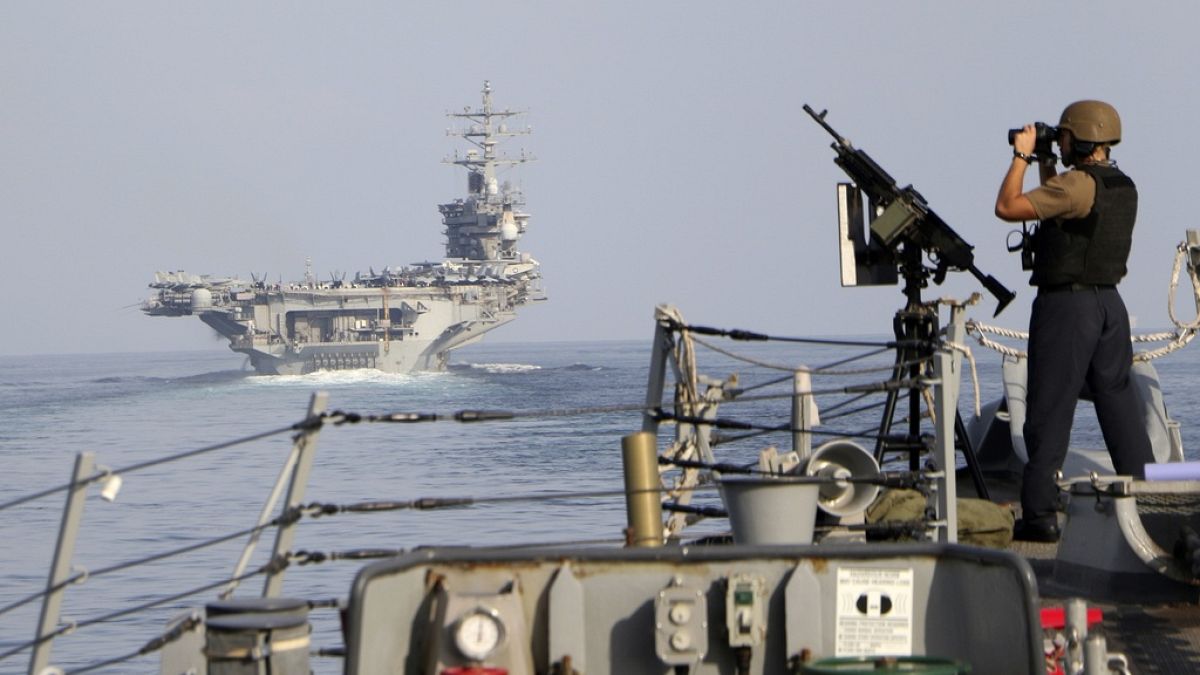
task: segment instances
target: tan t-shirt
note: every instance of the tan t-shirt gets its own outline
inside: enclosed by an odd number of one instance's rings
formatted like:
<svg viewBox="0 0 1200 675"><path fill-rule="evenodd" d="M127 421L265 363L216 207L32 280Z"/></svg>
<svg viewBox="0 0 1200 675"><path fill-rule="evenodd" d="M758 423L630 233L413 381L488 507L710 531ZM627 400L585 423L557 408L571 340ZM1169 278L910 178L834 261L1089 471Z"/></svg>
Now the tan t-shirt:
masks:
<svg viewBox="0 0 1200 675"><path fill-rule="evenodd" d="M1094 205L1096 188L1095 181L1083 171L1072 170L1065 173L1054 176L1043 185L1027 193L1026 196L1032 204L1039 220L1049 220L1055 218L1076 219L1086 217Z"/></svg>

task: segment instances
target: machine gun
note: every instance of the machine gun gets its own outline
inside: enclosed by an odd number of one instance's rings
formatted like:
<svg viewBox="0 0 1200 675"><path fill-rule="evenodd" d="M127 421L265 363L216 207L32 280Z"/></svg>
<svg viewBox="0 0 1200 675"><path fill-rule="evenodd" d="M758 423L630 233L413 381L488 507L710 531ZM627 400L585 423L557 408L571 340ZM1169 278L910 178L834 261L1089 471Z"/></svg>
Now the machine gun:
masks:
<svg viewBox="0 0 1200 675"><path fill-rule="evenodd" d="M970 272L998 301L997 316L1016 295L992 276L984 274L974 263L973 247L960 237L944 220L931 210L924 198L910 185L900 189L894 179L863 151L855 148L825 121L826 111L817 113L806 103L802 108L836 140L831 146L837 153L835 161L869 199L870 229L875 238L893 252L903 249L914 255L915 251L924 251L934 263L933 276L935 283L941 284L949 270ZM912 269L902 269L907 278L913 274Z"/></svg>

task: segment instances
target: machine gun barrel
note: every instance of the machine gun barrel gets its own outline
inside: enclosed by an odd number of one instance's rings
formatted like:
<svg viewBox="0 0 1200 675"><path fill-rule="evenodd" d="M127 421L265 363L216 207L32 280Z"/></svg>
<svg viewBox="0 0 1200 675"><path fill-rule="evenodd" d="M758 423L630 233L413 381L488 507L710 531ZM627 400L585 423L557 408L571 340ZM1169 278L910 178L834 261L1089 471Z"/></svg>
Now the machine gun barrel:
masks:
<svg viewBox="0 0 1200 675"><path fill-rule="evenodd" d="M853 147L850 142L839 134L825 120L826 110L818 114L809 105L804 104L803 109L836 140L831 146L837 153L835 161L854 181L857 186L867 194L876 206L886 207L899 193L895 180L866 153Z"/></svg>
<svg viewBox="0 0 1200 675"><path fill-rule="evenodd" d="M936 263L934 281L940 285L949 269L971 272L998 301L997 316L1016 295L993 277L985 274L974 264L973 247L960 237L949 225L930 209L922 196L911 186L899 188L894 179L865 152L852 146L848 140L839 134L824 120L828 111L817 112L805 103L802 109L835 139L832 147L837 154L835 161L861 191L866 193L872 205L872 221L878 218L879 223L872 222L872 233L886 245L894 249L901 244L920 246Z"/></svg>

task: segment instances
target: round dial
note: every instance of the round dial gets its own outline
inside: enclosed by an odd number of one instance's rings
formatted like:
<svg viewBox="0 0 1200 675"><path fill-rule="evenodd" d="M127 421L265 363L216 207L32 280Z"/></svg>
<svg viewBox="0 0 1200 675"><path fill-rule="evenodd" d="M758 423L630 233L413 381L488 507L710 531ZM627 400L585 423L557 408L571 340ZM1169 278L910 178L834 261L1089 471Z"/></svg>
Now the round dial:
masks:
<svg viewBox="0 0 1200 675"><path fill-rule="evenodd" d="M499 646L504 636L504 628L495 611L482 608L477 608L459 619L455 629L454 636L456 647L467 658L476 661L483 661Z"/></svg>

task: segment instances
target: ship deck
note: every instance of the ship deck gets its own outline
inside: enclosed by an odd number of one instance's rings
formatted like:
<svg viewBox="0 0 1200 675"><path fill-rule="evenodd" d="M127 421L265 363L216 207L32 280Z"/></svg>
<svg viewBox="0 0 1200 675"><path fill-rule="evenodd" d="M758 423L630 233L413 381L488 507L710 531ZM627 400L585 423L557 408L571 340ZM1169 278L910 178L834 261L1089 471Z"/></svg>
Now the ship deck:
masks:
<svg viewBox="0 0 1200 675"><path fill-rule="evenodd" d="M1184 598L1177 602L1088 601L1089 607L1099 608L1104 615L1099 629L1106 639L1108 652L1124 654L1128 658L1130 672L1137 675L1200 673L1200 603ZM1054 579L1054 565L1058 552L1058 544L1011 541L1008 550L1022 557L1029 563L1037 578L1042 607L1062 607L1068 599L1079 595L1056 585ZM990 499L1010 506L1019 513L1019 483L1001 476L988 475ZM976 497L970 475L960 469L957 480L961 497Z"/></svg>
<svg viewBox="0 0 1200 675"><path fill-rule="evenodd" d="M1107 641L1109 653L1123 653L1129 659L1130 672L1136 675L1162 675L1200 672L1200 605L1189 602L1153 605L1122 602L1097 602L1088 604L1103 611L1101 630ZM1055 589L1051 581L1052 567L1057 551L1057 544L1013 542L1008 549L1026 558L1038 578L1040 595L1044 607L1061 606L1070 596Z"/></svg>

